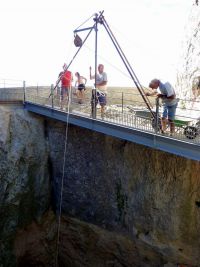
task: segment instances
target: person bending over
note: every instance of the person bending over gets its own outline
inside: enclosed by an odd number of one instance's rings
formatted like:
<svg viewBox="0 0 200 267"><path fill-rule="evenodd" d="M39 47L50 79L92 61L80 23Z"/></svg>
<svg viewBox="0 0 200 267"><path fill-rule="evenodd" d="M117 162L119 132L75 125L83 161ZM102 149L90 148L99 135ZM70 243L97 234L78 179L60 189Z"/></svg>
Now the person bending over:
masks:
<svg viewBox="0 0 200 267"><path fill-rule="evenodd" d="M167 122L169 122L170 129L170 133L171 135L173 134L175 130L175 126L174 122L177 105L177 100L176 96L175 91L171 84L168 82L163 83L158 79L154 79L149 83L149 87L154 91L150 93L148 92L144 94L147 96L152 96L154 95L162 99L162 109L163 107L161 122L162 129L161 130L162 133L165 133L167 125Z"/></svg>

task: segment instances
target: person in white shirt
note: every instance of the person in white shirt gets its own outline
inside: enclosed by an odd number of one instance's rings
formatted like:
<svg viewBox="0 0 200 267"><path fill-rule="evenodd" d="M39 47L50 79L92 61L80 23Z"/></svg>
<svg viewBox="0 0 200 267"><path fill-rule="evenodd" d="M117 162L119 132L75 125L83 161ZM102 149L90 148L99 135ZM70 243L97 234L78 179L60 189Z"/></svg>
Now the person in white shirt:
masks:
<svg viewBox="0 0 200 267"><path fill-rule="evenodd" d="M98 73L96 73L96 82L97 96L97 100L98 100L96 104L99 103L101 107L101 115L103 118L105 111L105 107L107 103L107 75L105 71L104 73L104 66L103 64L99 64L98 67ZM95 79L95 75L92 75L91 72L91 66L90 69L90 80Z"/></svg>

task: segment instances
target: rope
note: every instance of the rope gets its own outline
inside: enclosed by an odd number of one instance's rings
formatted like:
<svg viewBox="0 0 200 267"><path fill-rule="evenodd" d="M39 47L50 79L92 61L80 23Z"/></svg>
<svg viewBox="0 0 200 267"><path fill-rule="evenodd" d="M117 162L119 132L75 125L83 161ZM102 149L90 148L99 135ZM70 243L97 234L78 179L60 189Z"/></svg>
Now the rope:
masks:
<svg viewBox="0 0 200 267"><path fill-rule="evenodd" d="M105 61L106 63L114 69L121 73L123 76L129 78L130 81L132 81L131 77L129 76L131 75L129 75L117 67L115 66L117 65L112 64L109 60L102 56L103 55L98 54L98 57ZM94 49L91 48L85 44L85 46L89 51L94 52ZM150 88L148 88L143 85L142 84L143 88L148 89Z"/></svg>
<svg viewBox="0 0 200 267"><path fill-rule="evenodd" d="M131 78L128 74L124 72L120 69L114 65L108 60L104 57L99 54L98 53L98 57L102 59L110 66L121 73L122 74L127 77L131 80ZM85 44L85 46L89 51L94 52L94 49L91 48Z"/></svg>
<svg viewBox="0 0 200 267"><path fill-rule="evenodd" d="M96 14L92 14L92 15L79 26L74 30L76 31L78 29L88 21Z"/></svg>
<svg viewBox="0 0 200 267"><path fill-rule="evenodd" d="M66 154L67 150L68 136L69 114L69 110L71 102L71 93L72 89L70 85L68 102L67 109L67 119L65 131L65 135L64 152L63 158L62 175L61 183L60 196L59 211L58 222L57 237L56 248L56 252L55 267L59 266L58 265L59 246L60 238L60 230L61 224L62 206L63 197L64 179L65 168L66 160Z"/></svg>

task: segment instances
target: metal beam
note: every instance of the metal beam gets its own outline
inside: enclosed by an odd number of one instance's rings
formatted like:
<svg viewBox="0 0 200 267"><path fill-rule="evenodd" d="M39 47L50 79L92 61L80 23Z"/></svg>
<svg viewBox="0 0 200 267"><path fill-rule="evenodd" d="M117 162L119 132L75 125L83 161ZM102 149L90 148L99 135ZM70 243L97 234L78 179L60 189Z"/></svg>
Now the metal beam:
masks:
<svg viewBox="0 0 200 267"><path fill-rule="evenodd" d="M78 126L102 133L108 135L132 142L143 145L170 153L190 159L200 161L200 145L174 139L164 136L142 131L138 129L128 127L111 123L101 120L93 119L74 114L69 114L69 123ZM67 113L60 110L56 110L51 108L28 102L25 102L24 107L27 110L47 117L53 119L61 121L67 124Z"/></svg>
<svg viewBox="0 0 200 267"><path fill-rule="evenodd" d="M88 27L86 28L74 30L74 34L75 33L79 32L93 29L95 27Z"/></svg>

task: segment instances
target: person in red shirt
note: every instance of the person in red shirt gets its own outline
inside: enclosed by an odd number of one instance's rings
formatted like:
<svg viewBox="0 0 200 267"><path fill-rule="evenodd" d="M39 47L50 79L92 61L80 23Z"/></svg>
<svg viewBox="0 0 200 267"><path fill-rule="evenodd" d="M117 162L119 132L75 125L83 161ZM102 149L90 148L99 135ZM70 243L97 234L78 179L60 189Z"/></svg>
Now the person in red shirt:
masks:
<svg viewBox="0 0 200 267"><path fill-rule="evenodd" d="M69 100L69 93L71 89L73 78L73 77L72 73L68 70L63 69L65 70L59 74L59 75L61 82L61 109L63 109L65 103L67 104Z"/></svg>

